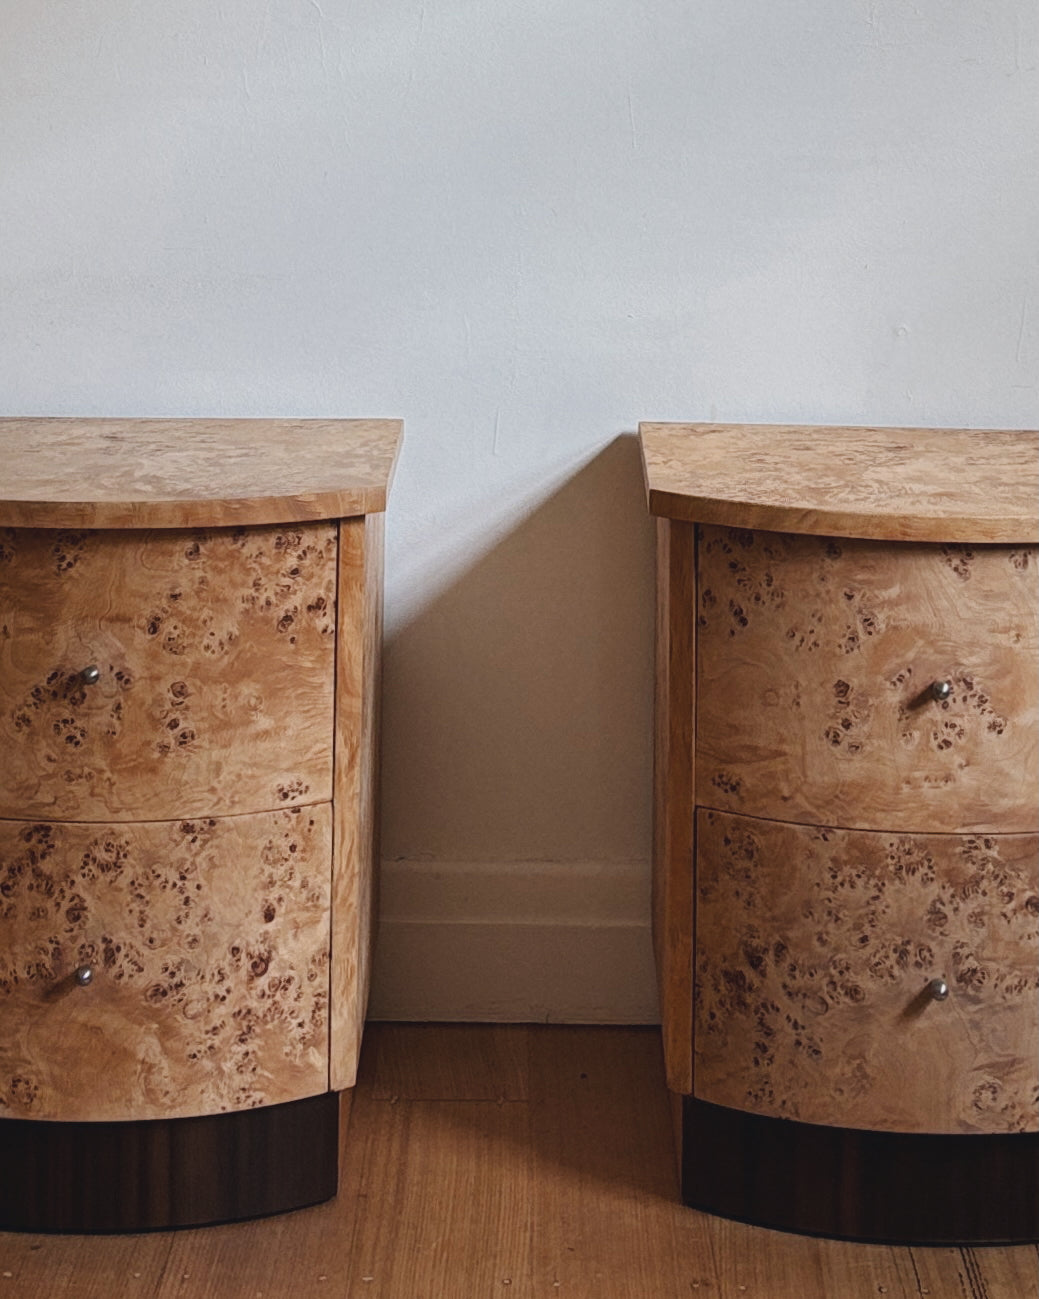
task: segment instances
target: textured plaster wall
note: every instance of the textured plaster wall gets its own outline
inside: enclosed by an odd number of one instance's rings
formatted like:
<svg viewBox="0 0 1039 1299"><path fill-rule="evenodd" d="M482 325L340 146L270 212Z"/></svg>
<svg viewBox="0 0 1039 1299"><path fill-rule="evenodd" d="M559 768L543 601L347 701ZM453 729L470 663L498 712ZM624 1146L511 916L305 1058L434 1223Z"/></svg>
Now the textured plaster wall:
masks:
<svg viewBox="0 0 1039 1299"><path fill-rule="evenodd" d="M388 531L384 854L392 863L631 863L644 876L650 841L652 546L631 434L639 418L1035 426L1039 421L1039 18L1034 0L525 0L177 0L4 0L0 12L0 401L4 413L395 415L408 423Z"/></svg>

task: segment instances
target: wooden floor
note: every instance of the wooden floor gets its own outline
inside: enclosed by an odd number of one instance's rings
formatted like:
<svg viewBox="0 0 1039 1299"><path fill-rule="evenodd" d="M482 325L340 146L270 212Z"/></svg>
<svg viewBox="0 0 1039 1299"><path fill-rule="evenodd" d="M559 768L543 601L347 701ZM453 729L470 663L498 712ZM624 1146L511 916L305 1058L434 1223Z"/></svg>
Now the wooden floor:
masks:
<svg viewBox="0 0 1039 1299"><path fill-rule="evenodd" d="M930 1296L934 1299L1032 1299L1039 1294L1039 1255L1034 1247L957 1250L865 1246L779 1234L702 1215L679 1204L658 1038L656 1030L527 1026L370 1025L342 1154L341 1194L329 1204L277 1218L203 1230L120 1237L67 1237L0 1234L0 1299L143 1297L437 1299L537 1296L606 1299L839 1299Z"/></svg>

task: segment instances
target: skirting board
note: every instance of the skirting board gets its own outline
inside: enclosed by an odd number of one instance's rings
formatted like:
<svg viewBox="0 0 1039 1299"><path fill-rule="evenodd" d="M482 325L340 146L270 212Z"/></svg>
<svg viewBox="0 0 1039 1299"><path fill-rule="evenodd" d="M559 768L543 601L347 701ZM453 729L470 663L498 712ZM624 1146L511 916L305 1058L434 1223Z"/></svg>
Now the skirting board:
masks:
<svg viewBox="0 0 1039 1299"><path fill-rule="evenodd" d="M370 1020L651 1024L659 1022L649 914L649 868L647 862L603 863L563 862L453 863L409 861L383 862L380 889L380 916L369 1009Z"/></svg>

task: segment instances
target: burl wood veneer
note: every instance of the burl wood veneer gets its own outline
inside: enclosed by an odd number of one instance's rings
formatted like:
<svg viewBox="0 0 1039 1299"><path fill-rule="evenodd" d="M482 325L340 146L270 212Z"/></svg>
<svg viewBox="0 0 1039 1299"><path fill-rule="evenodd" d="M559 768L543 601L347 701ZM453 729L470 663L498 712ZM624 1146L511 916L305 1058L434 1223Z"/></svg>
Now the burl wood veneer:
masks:
<svg viewBox="0 0 1039 1299"><path fill-rule="evenodd" d="M1022 1190L1039 1184L1039 437L1035 432L646 424L641 431L648 497L659 523L654 923L668 1082L676 1098L685 1198L698 1207L785 1228L861 1238L976 1242L1039 1238L1039 1202ZM740 1172L718 1168L724 1151Z"/></svg>
<svg viewBox="0 0 1039 1299"><path fill-rule="evenodd" d="M335 697L337 523L321 522L286 528L270 527L154 532L79 531L5 528L0 533L0 592L4 633L0 641L0 749L20 755L0 784L0 816L157 819L202 814L217 815L330 800L332 793L332 732ZM87 665L98 668L98 680L85 685L81 672Z"/></svg>
<svg viewBox="0 0 1039 1299"><path fill-rule="evenodd" d="M0 939L0 1136L8 1135L17 1168L5 1163L0 1226L84 1230L184 1225L294 1207L335 1194L335 1093L354 1085L367 995L372 925L383 514L401 429L392 421L230 421L0 420L6 496L0 502ZM283 1168L294 1159L306 1172L245 1194L237 1182L243 1168ZM69 1187L56 1193L62 1161L70 1171Z"/></svg>
<svg viewBox="0 0 1039 1299"><path fill-rule="evenodd" d="M1036 976L1039 965L1039 836L878 833L768 821L700 808L697 818L695 1020L695 1095L715 1104L814 1123L903 1132L1022 1132L1039 1130L1039 1025L1036 1013ZM947 978L953 991L945 1004L933 1000L928 987L934 978Z"/></svg>
<svg viewBox="0 0 1039 1299"><path fill-rule="evenodd" d="M919 829L933 824L948 832L1039 830L1039 719L1034 678L1039 657L1039 609L1035 547L909 544L816 537L704 526L699 537L697 803L757 816L849 827ZM939 703L930 696L934 680L948 681L950 694Z"/></svg>
<svg viewBox="0 0 1039 1299"><path fill-rule="evenodd" d="M331 848L330 804L324 803L287 811L171 822L81 823L0 822L0 889L7 941L0 951L0 996L4 999L2 1113L30 1118L72 1120L162 1119L273 1104L327 1089ZM77 985L76 971L87 967L94 973L88 989Z"/></svg>

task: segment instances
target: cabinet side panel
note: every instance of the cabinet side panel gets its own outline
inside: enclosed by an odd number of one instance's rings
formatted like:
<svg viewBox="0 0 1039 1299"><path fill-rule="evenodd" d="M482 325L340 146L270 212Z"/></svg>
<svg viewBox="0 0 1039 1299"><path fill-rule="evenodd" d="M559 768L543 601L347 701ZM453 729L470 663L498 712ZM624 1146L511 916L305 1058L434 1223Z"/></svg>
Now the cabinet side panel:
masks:
<svg viewBox="0 0 1039 1299"><path fill-rule="evenodd" d="M335 822L332 903L331 1018L330 1086L336 1090L354 1086L368 999L376 907L378 848L378 750L382 630L383 514L344 520L340 523L336 691L336 729L334 791Z"/></svg>
<svg viewBox="0 0 1039 1299"><path fill-rule="evenodd" d="M653 897L653 930L668 1088L675 1092L688 1093L692 1090L692 986L693 769L695 609L695 531L691 524L659 519L657 526L657 602L655 708Z"/></svg>

